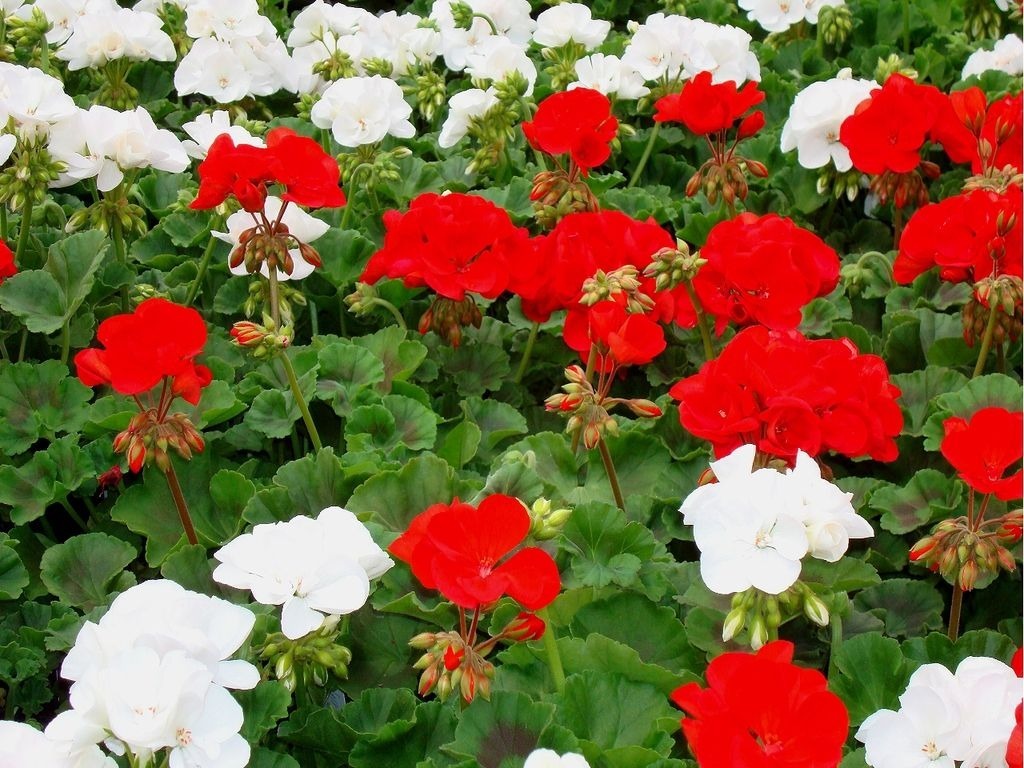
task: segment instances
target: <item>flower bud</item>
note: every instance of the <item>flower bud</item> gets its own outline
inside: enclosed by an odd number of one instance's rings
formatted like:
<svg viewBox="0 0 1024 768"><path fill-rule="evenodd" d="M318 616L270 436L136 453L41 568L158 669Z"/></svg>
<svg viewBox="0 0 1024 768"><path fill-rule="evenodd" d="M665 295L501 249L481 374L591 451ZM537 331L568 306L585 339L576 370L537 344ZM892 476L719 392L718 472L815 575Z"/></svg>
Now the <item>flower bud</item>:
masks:
<svg viewBox="0 0 1024 768"><path fill-rule="evenodd" d="M740 632L742 631L746 623L746 609L743 607L734 607L726 616L723 626L722 637L722 642L728 642Z"/></svg>
<svg viewBox="0 0 1024 768"><path fill-rule="evenodd" d="M814 623L823 627L829 624L830 616L827 606L823 600L809 589L804 590L803 611L806 617Z"/></svg>

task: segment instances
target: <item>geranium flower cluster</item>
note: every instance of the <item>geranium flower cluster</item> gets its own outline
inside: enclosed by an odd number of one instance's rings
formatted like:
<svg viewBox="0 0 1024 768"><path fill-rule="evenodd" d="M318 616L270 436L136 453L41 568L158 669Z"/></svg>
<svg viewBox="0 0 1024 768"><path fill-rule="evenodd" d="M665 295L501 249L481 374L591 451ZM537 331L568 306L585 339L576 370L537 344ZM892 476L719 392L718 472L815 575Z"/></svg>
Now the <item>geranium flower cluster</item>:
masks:
<svg viewBox="0 0 1024 768"><path fill-rule="evenodd" d="M679 402L680 421L685 430L712 443L716 456L723 457L747 442L766 455L792 460L799 449L813 457L830 450L852 457L867 456L879 461L893 461L897 454L895 439L903 427L903 417L896 400L901 390L891 383L885 362L877 355L862 355L848 339L809 340L796 331L774 331L757 325L740 331L714 360L704 365L698 373L675 384L669 394Z"/></svg>
<svg viewBox="0 0 1024 768"><path fill-rule="evenodd" d="M138 9L122 8L113 0L90 0L87 13L76 16L67 29L67 38L51 42L62 42L54 56L66 62L70 71L86 68L97 68L122 59L132 61L174 61L176 57L173 41L162 29L162 22L157 15ZM45 12L59 4L40 4Z"/></svg>
<svg viewBox="0 0 1024 768"><path fill-rule="evenodd" d="M980 768L1020 763L1019 740L1015 750L1008 746L1012 731L1019 727L1015 714L1021 707L1021 681L1014 669L996 659L972 656L960 661L954 673L940 664L924 664L913 673L904 692L899 698L899 710L882 709L869 716L856 732L856 739L865 745L867 764L873 768L924 768L959 765L963 768Z"/></svg>
<svg viewBox="0 0 1024 768"><path fill-rule="evenodd" d="M846 0L739 0L738 6L747 12L748 18L758 24L765 30L771 32L784 32L792 26L803 21L816 25L822 8L844 6Z"/></svg>
<svg viewBox="0 0 1024 768"><path fill-rule="evenodd" d="M114 765L109 757L104 760L97 746L100 742L115 755L129 754L146 764L166 752L170 766L200 765L209 768L243 768L249 761L250 745L239 733L243 720L242 708L226 689L251 689L259 680L258 670L248 662L230 659L250 634L256 617L249 609L184 589L173 581L152 579L119 594L99 622L86 621L61 668L61 676L71 681L70 708L52 720L45 734L78 765Z"/></svg>
<svg viewBox="0 0 1024 768"><path fill-rule="evenodd" d="M980 175L994 188L998 189L1013 181L1014 174L1024 169L1024 146L1021 141L1024 130L1024 117L1021 112L1024 98L1021 94L1003 96L989 104L983 91L976 86L950 94L950 100L957 116L976 140L976 150L971 161L972 172ZM969 189L978 186L982 180L973 179L965 186ZM1008 180L1001 184L1000 176Z"/></svg>
<svg viewBox="0 0 1024 768"><path fill-rule="evenodd" d="M756 323L775 330L795 329L802 320L801 309L816 297L828 295L839 283L839 256L816 235L796 225L790 219L773 214L761 216L751 213L744 213L713 226L699 255L704 261L692 282L703 310L715 318L716 331L721 334L729 323L739 326ZM675 320L684 327L695 327L698 315L688 296L684 293L677 298Z"/></svg>
<svg viewBox="0 0 1024 768"><path fill-rule="evenodd" d="M802 451L798 451L794 467L783 471L758 465L755 445L744 445L710 465L717 482L701 485L685 499L681 508L685 523L694 527L694 539L700 551L700 569L702 580L716 594L734 594L753 588L776 596L791 587L799 578L802 558L806 555L829 562L836 562L846 553L850 540L873 536L871 525L856 513L851 504L852 496L823 478L815 460Z"/></svg>
<svg viewBox="0 0 1024 768"><path fill-rule="evenodd" d="M349 511L339 507L327 507L315 519L300 515L286 522L261 524L220 548L213 556L220 562L213 574L214 580L232 587L250 590L255 601L267 605L282 605L281 628L287 639L296 640L319 630L328 621L328 617L352 613L362 607L369 597L372 579L379 578L395 564L374 541L365 526Z"/></svg>
<svg viewBox="0 0 1024 768"><path fill-rule="evenodd" d="M701 768L735 768L740 765L773 768L800 766L804 768L834 768L841 759L849 722L848 713L841 699L827 690L827 680L819 671L799 667L792 663L794 647L791 642L775 641L760 648L756 654L724 653L712 660L705 674L707 688L690 682L672 692L672 701L683 710L682 729L688 745Z"/></svg>
<svg viewBox="0 0 1024 768"><path fill-rule="evenodd" d="M984 48L975 51L969 56L962 70L961 79L966 79L971 76L980 75L987 71L1001 71L1011 75L1019 75L1024 74L1024 42L1018 34L1012 33L995 42L991 50Z"/></svg>

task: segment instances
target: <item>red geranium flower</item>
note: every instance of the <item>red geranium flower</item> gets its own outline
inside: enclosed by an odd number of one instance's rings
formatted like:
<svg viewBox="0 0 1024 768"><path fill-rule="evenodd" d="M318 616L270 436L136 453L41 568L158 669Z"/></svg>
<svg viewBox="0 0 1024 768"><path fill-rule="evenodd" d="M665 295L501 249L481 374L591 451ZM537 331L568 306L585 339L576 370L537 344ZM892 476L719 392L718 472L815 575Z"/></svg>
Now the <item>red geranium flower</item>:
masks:
<svg viewBox="0 0 1024 768"><path fill-rule="evenodd" d="M588 359L592 345L596 347L602 363L602 370L613 366L642 365L650 362L665 350L666 342L662 327L643 313L630 313L617 301L600 301L592 306L568 313L563 334L567 345L579 352L584 360Z"/></svg>
<svg viewBox="0 0 1024 768"><path fill-rule="evenodd" d="M323 150L319 143L311 138L299 135L287 127L279 127L268 132L266 139L267 149L272 155L275 180L287 189L281 196L282 200L295 203L309 208L338 207L345 205L346 199L340 187L340 169L336 160Z"/></svg>
<svg viewBox="0 0 1024 768"><path fill-rule="evenodd" d="M14 276L18 271L14 259L14 254L4 241L0 241L0 285L7 278Z"/></svg>
<svg viewBox="0 0 1024 768"><path fill-rule="evenodd" d="M384 214L385 233L384 244L370 259L359 280L372 284L384 277L401 278L407 286L428 286L441 296L461 302L468 292L495 299L509 282L509 263L527 243L527 232L513 225L506 211L481 197L458 193L443 195L424 193L413 199L407 212L389 211Z"/></svg>
<svg viewBox="0 0 1024 768"><path fill-rule="evenodd" d="M873 91L843 123L840 129L840 140L849 150L854 167L865 173L880 174L885 172L910 173L921 163L920 151L926 140L939 142L954 162L969 162L976 153L975 139L959 120L948 97L933 86L919 85L909 78L898 73L890 76L882 87Z"/></svg>
<svg viewBox="0 0 1024 768"><path fill-rule="evenodd" d="M738 90L735 82L729 81L713 85L711 72L701 72L685 84L681 92L662 97L655 104L656 112L654 118L656 122L681 122L696 135L706 135L729 129L753 107L764 100L765 95L752 80ZM763 114L758 118L759 111L748 116L741 130L742 138L752 135L764 125Z"/></svg>
<svg viewBox="0 0 1024 768"><path fill-rule="evenodd" d="M1024 725L1022 725L1022 714L1024 714L1024 704L1018 704L1015 710L1015 723L1008 740L1005 758L1008 768L1024 768Z"/></svg>
<svg viewBox="0 0 1024 768"><path fill-rule="evenodd" d="M899 249L893 268L894 279L900 283L910 283L918 276L934 266L939 266L941 278L951 282L976 282L989 276L1008 275L1021 276L1024 271L1023 199L1020 187L1011 185L1003 195L986 189L957 195L919 209L910 219L900 238Z"/></svg>
<svg viewBox="0 0 1024 768"><path fill-rule="evenodd" d="M425 587L437 589L449 600L463 608L474 609L487 605L507 595L529 610L539 610L554 600L560 589L560 579L557 567L550 555L538 547L525 547L508 556L527 536L531 525L528 511L518 499L498 494L489 496L477 507L457 501L433 506L414 519L408 530L389 547L389 553L410 564L413 573Z"/></svg>
<svg viewBox="0 0 1024 768"><path fill-rule="evenodd" d="M1009 165L1019 171L1024 167L1024 144L1022 140L1022 101L1024 97L1020 94L1013 96L1007 95L989 105L983 90L974 86L951 94L950 101L959 120L978 140L986 142L993 154L983 159L977 145L971 159L973 174L983 173L987 168L1002 169Z"/></svg>
<svg viewBox="0 0 1024 768"><path fill-rule="evenodd" d="M86 349L77 353L74 361L80 380L88 386L107 384L120 394L135 395L148 391L168 376L172 379L173 392L192 404L198 403L202 388L210 383L212 375L207 367L195 363L195 357L202 352L207 336L206 326L201 316L196 310L174 304L162 298L151 298L141 303L133 313L113 316L103 321L98 328L97 339L104 349Z"/></svg>
<svg viewBox="0 0 1024 768"><path fill-rule="evenodd" d="M940 447L941 452L967 484L980 493L994 493L999 499L1010 500L1022 498L1023 472L1019 469L1011 475L1004 477L1005 471L1020 462L1024 453L1024 413L1018 412L1012 413L1000 407L987 407L976 412L969 421L959 417L944 420L945 435Z"/></svg>
<svg viewBox="0 0 1024 768"><path fill-rule="evenodd" d="M590 169L600 165L607 161L611 153L610 145L617 132L619 122L611 113L611 102L604 94L591 89L580 88L553 94L540 103L533 120L522 124L523 132L531 146L550 155L569 154L572 161L586 176Z"/></svg>
<svg viewBox="0 0 1024 768"><path fill-rule="evenodd" d="M839 282L839 256L816 235L794 224L790 219L771 214L760 217L752 213L745 213L713 227L699 255L708 261L699 271L693 284L705 311L715 316L717 333L721 334L730 321L738 325L758 323L774 329L794 329L802 320L802 308L815 298L829 294ZM685 327L695 327L697 314L685 293L679 295L676 307L676 321Z"/></svg>
<svg viewBox="0 0 1024 768"><path fill-rule="evenodd" d="M198 193L189 208L200 210L215 208L226 200L232 194L246 211L255 212L263 210L267 194L266 184L274 181L273 158L265 148L247 145L236 145L229 134L221 134L212 142L206 157L198 167L200 182Z"/></svg>
<svg viewBox="0 0 1024 768"><path fill-rule="evenodd" d="M670 698L687 714L682 720L682 728L691 750L702 768L835 768L841 759L843 746L848 734L849 717L842 699L827 690L827 680L820 672L795 666L792 662L793 644L785 640L765 644L756 654L726 653L715 658L706 669L707 689L692 682L675 690Z"/></svg>

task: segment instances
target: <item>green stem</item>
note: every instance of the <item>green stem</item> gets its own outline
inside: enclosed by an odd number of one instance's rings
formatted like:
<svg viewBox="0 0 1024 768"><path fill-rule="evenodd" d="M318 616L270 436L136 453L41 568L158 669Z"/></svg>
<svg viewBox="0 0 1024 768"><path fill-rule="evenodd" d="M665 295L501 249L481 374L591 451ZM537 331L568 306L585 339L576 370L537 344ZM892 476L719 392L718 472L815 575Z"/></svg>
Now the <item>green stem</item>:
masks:
<svg viewBox="0 0 1024 768"><path fill-rule="evenodd" d="M116 259L122 265L127 265L127 258L122 226L120 220L115 217L112 228L112 238ZM129 300L128 285L123 285L120 290L122 310L123 314L129 312Z"/></svg>
<svg viewBox="0 0 1024 768"><path fill-rule="evenodd" d="M651 132L643 153L635 170L626 187L630 188L635 187L652 153L657 138L660 131L661 123L656 122Z"/></svg>
<svg viewBox="0 0 1024 768"><path fill-rule="evenodd" d="M168 464L168 466L164 473L170 491L179 515L187 540L191 546L199 543L185 499L172 464Z"/></svg>
<svg viewBox="0 0 1024 768"><path fill-rule="evenodd" d="M687 280L684 284L685 288L693 306L697 317L697 323L703 345L705 357L708 362L712 361L715 357L714 347L707 323L707 316L691 281Z"/></svg>
<svg viewBox="0 0 1024 768"><path fill-rule="evenodd" d="M70 317L64 323L62 327L61 338L61 362L66 365L68 362L70 354Z"/></svg>
<svg viewBox="0 0 1024 768"><path fill-rule="evenodd" d="M953 594L950 608L950 612L948 628L948 636L951 641L955 642L958 638L963 597L963 591L958 583L953 586Z"/></svg>
<svg viewBox="0 0 1024 768"><path fill-rule="evenodd" d="M910 0L903 0L902 4L903 8L903 12L902 16L903 26L902 34L903 38L903 49L907 54L911 53L910 44L910 23L911 19L910 12Z"/></svg>
<svg viewBox="0 0 1024 768"><path fill-rule="evenodd" d="M8 683L5 698L4 715L4 719L9 721L13 720L16 710L14 700L18 685L17 681L4 681Z"/></svg>
<svg viewBox="0 0 1024 768"><path fill-rule="evenodd" d="M19 345L18 362L23 362L25 357L28 335L27 328L23 328L21 333Z"/></svg>
<svg viewBox="0 0 1024 768"><path fill-rule="evenodd" d="M564 693L566 679L560 654L547 608L536 611L536 615L545 622L545 631L542 638L545 649L548 665L554 684L556 692L560 694Z"/></svg>
<svg viewBox="0 0 1024 768"><path fill-rule="evenodd" d="M271 267L269 271L268 281L269 285L269 297L271 313L275 332L280 334L281 330L281 324L279 300L279 290L278 277L276 267Z"/></svg>
<svg viewBox="0 0 1024 768"><path fill-rule="evenodd" d="M210 239L205 249L198 268L197 274L190 287L184 303L185 307L190 307L198 294L202 282L205 276L215 248L219 241L211 235ZM216 222L211 222L211 230L216 226L218 226Z"/></svg>
<svg viewBox="0 0 1024 768"><path fill-rule="evenodd" d="M19 225L19 235L16 247L15 256L15 263L19 265L23 264L22 259L26 251L31 229L31 222L33 207L33 202L30 196L25 200Z"/></svg>
<svg viewBox="0 0 1024 768"><path fill-rule="evenodd" d="M6 205L0 205L0 240L2 240L6 243L8 236L8 230L7 209Z"/></svg>
<svg viewBox="0 0 1024 768"><path fill-rule="evenodd" d="M830 680L833 680L836 674L836 662L843 640L843 634L842 619L834 609L830 615L831 640L828 667L828 676Z"/></svg>
<svg viewBox="0 0 1024 768"><path fill-rule="evenodd" d="M982 373L989 353L993 338L997 317L998 305L994 299L990 299L991 306L987 323L979 352L979 356L971 378L976 378Z"/></svg>
<svg viewBox="0 0 1024 768"><path fill-rule="evenodd" d="M598 442L598 446L604 467L606 471L614 498L617 506L625 513L625 505L614 464L606 443L602 437Z"/></svg>
<svg viewBox="0 0 1024 768"><path fill-rule="evenodd" d="M485 21L489 25L492 34L496 36L500 34L494 22L488 15L481 13L473 13L471 18L479 18Z"/></svg>
<svg viewBox="0 0 1024 768"><path fill-rule="evenodd" d="M280 358L283 363L288 381L297 405L300 411L314 448L318 452L322 450L322 443L316 427L311 416L308 406L302 394L297 376L286 351L282 351Z"/></svg>
<svg viewBox="0 0 1024 768"><path fill-rule="evenodd" d="M371 304L378 306L388 311L395 319L399 326L403 331L407 330L407 325L403 317L395 305L388 301L379 297L376 297L371 300Z"/></svg>
<svg viewBox="0 0 1024 768"><path fill-rule="evenodd" d="M67 499L63 499L60 503L71 518L83 531L87 531L87 523L74 509Z"/></svg>
<svg viewBox="0 0 1024 768"><path fill-rule="evenodd" d="M534 322L532 326L524 348L522 357L514 379L514 384L520 384L527 368L540 328L540 323Z"/></svg>

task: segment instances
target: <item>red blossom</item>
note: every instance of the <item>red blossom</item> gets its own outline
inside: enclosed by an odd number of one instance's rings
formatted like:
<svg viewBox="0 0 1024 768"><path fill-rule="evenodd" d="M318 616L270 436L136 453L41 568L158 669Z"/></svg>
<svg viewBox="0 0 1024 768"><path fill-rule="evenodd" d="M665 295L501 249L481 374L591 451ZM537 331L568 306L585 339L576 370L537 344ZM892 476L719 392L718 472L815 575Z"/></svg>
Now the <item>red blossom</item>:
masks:
<svg viewBox="0 0 1024 768"><path fill-rule="evenodd" d="M414 519L407 531L388 547L391 554L409 564L413 573L425 587L439 590L448 600L464 608L473 609L488 605L506 594L528 610L538 610L553 601L561 588L558 569L550 555L538 547L525 547L509 555L527 536L531 525L528 511L518 499L498 494L489 496L477 507L457 501L433 506Z"/></svg>
<svg viewBox="0 0 1024 768"><path fill-rule="evenodd" d="M939 267L941 279L953 282L975 282L989 276L1008 275L1021 276L1024 271L1024 232L1021 188L1011 185L1004 194L986 190L977 190L957 195L919 209L909 220L900 238L898 254L893 266L894 279L900 283L908 283L932 267Z"/></svg>
<svg viewBox="0 0 1024 768"><path fill-rule="evenodd" d="M461 302L469 292L488 298L496 298L508 285L510 264L528 244L526 231L513 225L506 211L481 197L458 193L443 195L425 193L413 199L407 212L389 211L384 214L385 234L383 247L370 258L360 280L372 284L385 277L402 279L407 287L428 286L441 296Z"/></svg>
<svg viewBox="0 0 1024 768"><path fill-rule="evenodd" d="M14 276L18 272L17 267L14 261L14 254L4 241L0 240L0 285L7 278Z"/></svg>
<svg viewBox="0 0 1024 768"><path fill-rule="evenodd" d="M687 431L712 443L716 456L723 457L744 443L752 443L765 453L791 460L799 449L813 456L830 450L852 457L867 456L880 461L893 461L898 454L895 439L903 427L903 417L896 400L901 391L891 383L884 360L874 355L860 355L850 340L806 339L798 331L773 331L758 325L740 331L714 360L704 365L698 373L673 385L669 394L679 402L680 423Z"/></svg>
<svg viewBox="0 0 1024 768"><path fill-rule="evenodd" d="M1007 768L1024 768L1024 726L1022 726L1022 710L1024 710L1024 704L1018 704L1015 710L1015 722L1008 741L1005 756Z"/></svg>
<svg viewBox="0 0 1024 768"><path fill-rule="evenodd" d="M346 198L340 187L340 169L336 160L324 150L318 142L311 138L299 135L289 128L279 127L268 132L266 138L267 150L272 154L274 178L287 189L281 196L282 200L312 208L345 206Z"/></svg>
<svg viewBox="0 0 1024 768"><path fill-rule="evenodd" d="M758 323L774 329L793 329L802 321L802 308L815 298L829 294L838 285L840 264L837 253L817 236L793 223L790 219L771 214L760 217L752 213L745 213L713 227L699 255L708 261L699 271L694 281L694 286L704 310L715 317L717 333L721 334L730 322L739 325ZM685 327L695 327L697 320L696 312L684 292L677 296L676 321Z"/></svg>
<svg viewBox="0 0 1024 768"><path fill-rule="evenodd" d="M690 131L698 135L705 135L728 130L752 108L764 100L765 95L752 80L738 90L735 82L729 81L713 85L711 72L702 72L686 83L680 93L664 96L655 103L655 122L682 122ZM741 128L742 138L755 134L764 124L763 114L758 118L759 111L747 116Z"/></svg>
<svg viewBox="0 0 1024 768"><path fill-rule="evenodd" d="M1018 94L1014 96L1007 95L988 105L984 91L974 86L951 94L950 101L959 120L979 141L987 142L992 154L983 160L980 150L980 146L976 146L971 158L972 172L979 174L989 168L1002 169L1009 165L1019 171L1024 167L1024 143L1022 139L1022 129L1024 96Z"/></svg>
<svg viewBox="0 0 1024 768"><path fill-rule="evenodd" d="M933 86L919 85L909 78L898 73L890 76L882 87L873 91L843 123L840 129L840 140L849 150L854 167L865 173L880 174L885 172L908 173L917 168L921 161L920 153L925 141L930 140L941 144L950 158L957 162L969 162L976 153L976 141L960 121L948 97Z"/></svg>
<svg viewBox="0 0 1024 768"><path fill-rule="evenodd" d="M167 377L171 378L173 392L192 404L198 403L202 388L210 383L212 375L208 368L195 363L195 358L202 352L207 336L206 325L197 310L177 305L162 298L151 298L141 303L133 313L113 316L103 321L98 328L97 339L103 349L90 348L78 352L74 361L80 380L88 386L107 384L120 394L135 395L148 391Z"/></svg>
<svg viewBox="0 0 1024 768"><path fill-rule="evenodd" d="M611 113L611 103L606 96L592 89L580 88L553 94L540 103L533 120L522 124L523 132L531 146L550 155L569 154L572 161L586 175L589 170L606 162L611 154L610 145L617 132L619 122Z"/></svg>
<svg viewBox="0 0 1024 768"><path fill-rule="evenodd" d="M765 645L755 654L726 652L712 660L706 672L707 688L691 682L675 690L670 698L687 714L682 720L682 728L690 748L702 768L834 768L839 763L848 733L849 717L842 699L827 690L827 680L819 671L798 667L792 663L793 643L775 640Z"/></svg>
<svg viewBox="0 0 1024 768"><path fill-rule="evenodd" d="M1018 412L1012 413L1003 408L987 407L978 411L968 420L958 417L947 418L943 424L945 432L940 451L967 484L980 493L994 493L999 499L1008 500L1021 499L1024 474L1020 469L1006 477L1006 471L1019 463L1024 455L1024 413Z"/></svg>
<svg viewBox="0 0 1024 768"><path fill-rule="evenodd" d="M229 134L221 134L212 143L205 158L198 167L200 182L197 196L189 206L193 209L201 210L215 208L233 195L247 212L256 212L263 210L267 194L266 185L274 181L272 156L264 148L247 145L236 145Z"/></svg>
<svg viewBox="0 0 1024 768"><path fill-rule="evenodd" d="M622 305L615 301L602 301L591 306L568 313L564 329L564 339L568 346L579 352L584 360L588 359L592 345L596 346L605 370L612 366L642 365L650 362L665 350L666 344L663 328L643 313L628 313Z"/></svg>

